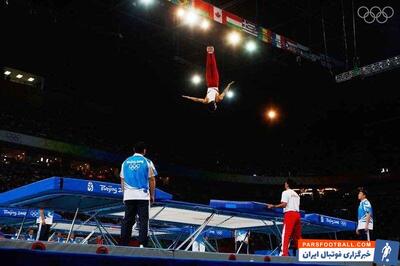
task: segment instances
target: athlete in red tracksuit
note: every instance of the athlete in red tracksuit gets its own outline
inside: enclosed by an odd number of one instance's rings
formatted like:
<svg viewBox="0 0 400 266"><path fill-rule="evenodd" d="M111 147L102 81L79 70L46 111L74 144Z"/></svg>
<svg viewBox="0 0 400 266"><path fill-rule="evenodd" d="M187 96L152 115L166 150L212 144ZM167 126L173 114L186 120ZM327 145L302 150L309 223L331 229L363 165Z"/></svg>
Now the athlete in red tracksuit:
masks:
<svg viewBox="0 0 400 266"><path fill-rule="evenodd" d="M219 92L219 75L213 46L208 46L207 49L206 70L206 74L207 94L205 98L199 98L187 96L183 95L182 97L186 98L193 101L202 103L207 104L210 111L215 111L217 108L217 103L221 102L224 98L227 92L229 91L230 87L234 82L229 83L221 94Z"/></svg>
<svg viewBox="0 0 400 266"><path fill-rule="evenodd" d="M268 208L284 208L284 225L282 231L282 256L288 256L288 251L290 243L290 239L293 239L295 250L298 246L298 240L301 239L301 227L300 204L300 198L298 194L290 188L293 184L291 180L287 180L285 183L285 189L282 193L281 203L277 205L268 204Z"/></svg>

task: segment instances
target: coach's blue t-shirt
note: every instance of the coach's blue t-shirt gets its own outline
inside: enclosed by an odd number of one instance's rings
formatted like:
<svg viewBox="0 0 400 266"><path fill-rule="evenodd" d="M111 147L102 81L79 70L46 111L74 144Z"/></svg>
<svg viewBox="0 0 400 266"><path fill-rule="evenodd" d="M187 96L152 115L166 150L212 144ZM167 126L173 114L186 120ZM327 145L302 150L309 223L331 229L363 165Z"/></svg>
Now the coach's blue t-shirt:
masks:
<svg viewBox="0 0 400 266"><path fill-rule="evenodd" d="M149 178L156 176L157 172L152 162L141 154L135 153L134 155L126 159L123 163L121 167L121 172L120 177L124 179L124 200L150 200L149 182Z"/></svg>
<svg viewBox="0 0 400 266"><path fill-rule="evenodd" d="M358 210L358 224L357 229L365 229L366 225L366 222L367 214L370 214L371 217L368 226L369 230L373 230L373 211L371 203L366 199L365 199L361 201Z"/></svg>

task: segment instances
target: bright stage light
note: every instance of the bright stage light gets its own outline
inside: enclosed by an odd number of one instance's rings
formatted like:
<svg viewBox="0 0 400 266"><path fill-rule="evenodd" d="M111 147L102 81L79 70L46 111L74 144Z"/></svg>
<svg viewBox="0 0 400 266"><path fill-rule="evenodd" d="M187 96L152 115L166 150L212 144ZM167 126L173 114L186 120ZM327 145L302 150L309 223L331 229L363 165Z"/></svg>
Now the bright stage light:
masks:
<svg viewBox="0 0 400 266"><path fill-rule="evenodd" d="M241 39L241 35L237 32L234 31L234 32L229 33L228 36L228 42L232 45L238 45L236 44L240 43Z"/></svg>
<svg viewBox="0 0 400 266"><path fill-rule="evenodd" d="M193 84L197 85L201 82L201 78L198 74L194 74L196 75L193 75L192 79L191 79Z"/></svg>
<svg viewBox="0 0 400 266"><path fill-rule="evenodd" d="M154 0L139 0L140 4L142 4L146 6L150 5L154 3Z"/></svg>
<svg viewBox="0 0 400 266"><path fill-rule="evenodd" d="M197 22L199 18L195 11L191 10L190 9L188 13L187 13L185 17L185 21L188 25L192 26Z"/></svg>
<svg viewBox="0 0 400 266"><path fill-rule="evenodd" d="M4 72L5 76L6 74L7 76L11 74L11 71L8 71L8 70Z"/></svg>
<svg viewBox="0 0 400 266"><path fill-rule="evenodd" d="M253 41L248 41L245 46L245 48L248 52L252 53L253 52L257 49L257 46L255 42Z"/></svg>
<svg viewBox="0 0 400 266"><path fill-rule="evenodd" d="M201 23L200 26L203 30L207 30L210 26L210 22L208 20L204 19Z"/></svg>
<svg viewBox="0 0 400 266"><path fill-rule="evenodd" d="M32 81L36 80L32 77L28 78L29 83L30 82L34 82Z"/></svg>
<svg viewBox="0 0 400 266"><path fill-rule="evenodd" d="M270 109L267 113L267 117L272 120L273 120L277 117L277 113L276 111L271 109L271 111Z"/></svg>
<svg viewBox="0 0 400 266"><path fill-rule="evenodd" d="M22 74L18 74L16 77L16 78L20 79L24 76Z"/></svg>
<svg viewBox="0 0 400 266"><path fill-rule="evenodd" d="M176 13L177 17L182 18L183 18L183 17L185 14L185 10L182 8L178 8Z"/></svg>
<svg viewBox="0 0 400 266"><path fill-rule="evenodd" d="M235 95L233 91L229 90L226 95L228 98L233 98Z"/></svg>

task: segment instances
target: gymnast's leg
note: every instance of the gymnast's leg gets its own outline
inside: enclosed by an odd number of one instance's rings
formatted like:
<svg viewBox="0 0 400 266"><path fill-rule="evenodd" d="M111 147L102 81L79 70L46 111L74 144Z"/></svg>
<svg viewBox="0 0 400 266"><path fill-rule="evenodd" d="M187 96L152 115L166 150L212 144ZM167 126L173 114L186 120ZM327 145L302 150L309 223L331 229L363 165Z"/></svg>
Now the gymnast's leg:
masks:
<svg viewBox="0 0 400 266"><path fill-rule="evenodd" d="M219 75L213 46L208 46L207 49L206 68L206 80L207 88L217 88L218 90L219 84Z"/></svg>

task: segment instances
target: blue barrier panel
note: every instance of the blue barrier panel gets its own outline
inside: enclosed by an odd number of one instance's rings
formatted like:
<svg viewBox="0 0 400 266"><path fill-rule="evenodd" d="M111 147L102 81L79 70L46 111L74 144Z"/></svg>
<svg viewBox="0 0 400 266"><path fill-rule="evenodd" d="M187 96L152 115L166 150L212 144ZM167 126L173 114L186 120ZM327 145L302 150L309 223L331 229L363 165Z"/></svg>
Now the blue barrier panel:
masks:
<svg viewBox="0 0 400 266"><path fill-rule="evenodd" d="M324 215L312 213L310 214L306 214L304 219L314 224L316 224L324 226L328 226L348 231L355 231L357 225L356 222L339 218Z"/></svg>
<svg viewBox="0 0 400 266"><path fill-rule="evenodd" d="M276 216L278 215L283 216L283 208L268 209L266 204L265 203L249 201L237 201L217 200L211 199L209 205L211 208L219 209L237 211L241 211L249 213L257 214L262 215L271 215ZM305 217L305 212L302 210L300 210L301 218Z"/></svg>

